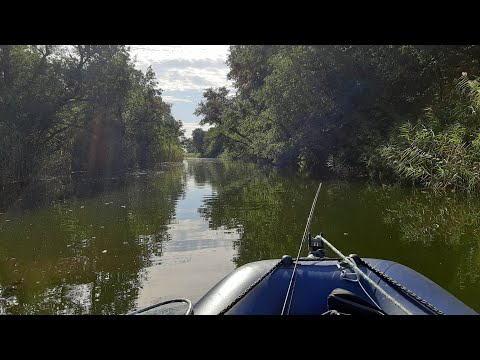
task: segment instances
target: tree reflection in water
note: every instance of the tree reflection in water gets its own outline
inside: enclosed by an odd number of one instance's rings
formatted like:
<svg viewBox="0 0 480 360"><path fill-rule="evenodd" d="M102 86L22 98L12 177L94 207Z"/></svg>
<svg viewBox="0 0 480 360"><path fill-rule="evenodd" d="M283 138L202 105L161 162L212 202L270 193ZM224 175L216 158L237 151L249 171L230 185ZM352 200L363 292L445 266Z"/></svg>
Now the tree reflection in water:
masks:
<svg viewBox="0 0 480 360"><path fill-rule="evenodd" d="M479 199L452 194L436 194L424 191L354 182L325 180L312 223L312 235L318 234L321 230L329 240L346 253L356 253L364 257L372 257L393 260L410 267L430 278L471 306L480 310L477 300L480 295L480 258L479 247L480 203ZM256 260L280 257L285 254L296 254L314 195L319 181L249 164L191 162L189 170L205 181L210 181L217 195L205 200L199 211L213 229L224 227L237 231L241 236L234 244L238 254L234 260L237 266Z"/></svg>
<svg viewBox="0 0 480 360"><path fill-rule="evenodd" d="M235 266L262 259L279 258L285 254L296 255L304 228L319 181L323 184L312 223L312 235L322 233L344 253L396 261L412 268L436 282L468 305L480 312L479 243L480 199L450 193L441 195L419 190L354 182L315 179L286 171L241 162L201 159L185 161L184 166L168 166L157 172L138 173L123 179L111 179L100 182L83 178L56 180L41 183L22 193L1 197L0 218L0 312L11 314L123 314L135 309L140 298L147 302L167 294L192 299L211 286Z"/></svg>
<svg viewBox="0 0 480 360"><path fill-rule="evenodd" d="M173 165L158 172L102 181L80 178L68 180L55 180L42 185L43 189L38 189L38 185L23 191L23 199L9 206L3 215L11 218L9 222L0 221L0 312L11 314L122 314L134 309L142 279L153 255L162 255L163 241L169 241L167 226L174 215L176 201L183 195L182 167ZM30 198L36 200L29 203Z"/></svg>

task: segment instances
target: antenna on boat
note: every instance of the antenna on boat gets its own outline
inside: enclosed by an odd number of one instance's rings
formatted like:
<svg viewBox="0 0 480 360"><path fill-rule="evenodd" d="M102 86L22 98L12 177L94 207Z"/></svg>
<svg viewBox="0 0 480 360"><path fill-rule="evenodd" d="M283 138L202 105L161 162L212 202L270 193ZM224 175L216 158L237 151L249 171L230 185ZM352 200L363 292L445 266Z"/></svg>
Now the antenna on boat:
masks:
<svg viewBox="0 0 480 360"><path fill-rule="evenodd" d="M322 182L319 185L314 199L312 205L310 212L303 235L295 263L289 285L287 291L284 303L282 309L281 315L284 315L287 303L289 296L290 296L290 303L289 305L287 314L288 314L293 296L293 288L292 291L292 295L290 295L290 291L292 287L292 284L296 274L296 269L302 248L308 233L309 245L313 250L312 244L312 240L310 232L311 221L312 221L314 211L320 190L321 190ZM323 249L323 243L320 242L320 245Z"/></svg>

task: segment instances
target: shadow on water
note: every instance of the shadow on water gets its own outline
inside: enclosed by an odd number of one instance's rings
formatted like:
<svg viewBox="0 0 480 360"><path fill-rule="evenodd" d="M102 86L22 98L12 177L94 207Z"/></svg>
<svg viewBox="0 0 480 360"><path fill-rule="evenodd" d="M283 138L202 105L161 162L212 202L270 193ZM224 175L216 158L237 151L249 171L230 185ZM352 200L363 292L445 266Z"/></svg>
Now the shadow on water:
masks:
<svg viewBox="0 0 480 360"><path fill-rule="evenodd" d="M39 183L18 196L1 196L0 205L0 312L12 314L122 314L167 297L186 297L194 301L232 269L252 261L280 257L285 254L296 255L305 224L319 180L252 164L211 159L190 159L179 165L168 165L157 171L137 173L121 179L92 180L80 177ZM354 182L324 180L312 224L312 234L324 233L325 237L344 253L392 260L405 264L430 278L476 310L480 312L480 277L480 199L453 194L437 195L424 191Z"/></svg>
<svg viewBox="0 0 480 360"><path fill-rule="evenodd" d="M104 182L78 178L69 182L53 182L24 193L22 201L18 201L0 215L0 312L12 314L108 314L125 313L134 308L145 270L149 265L152 256L162 255L163 242L168 241L167 226L174 215L176 201L183 195L182 167L172 166L167 171L141 176L131 176L121 180L108 179Z"/></svg>
<svg viewBox="0 0 480 360"><path fill-rule="evenodd" d="M480 310L480 279L478 274L480 269L480 199L454 194L435 194L427 191L407 189L395 186L381 186L357 182L325 180L312 223L312 235L322 233L345 254L356 253L364 257L373 257L393 260L409 266L435 281L473 308ZM296 255L315 191L319 181L290 174L286 176L275 170L263 171L249 165L224 164L222 173L212 169L209 178L217 195L206 200L199 211L213 229L221 226L238 230L242 237L234 243L238 254L234 260L238 266L258 259L277 258L285 254ZM205 166L203 172L210 167Z"/></svg>

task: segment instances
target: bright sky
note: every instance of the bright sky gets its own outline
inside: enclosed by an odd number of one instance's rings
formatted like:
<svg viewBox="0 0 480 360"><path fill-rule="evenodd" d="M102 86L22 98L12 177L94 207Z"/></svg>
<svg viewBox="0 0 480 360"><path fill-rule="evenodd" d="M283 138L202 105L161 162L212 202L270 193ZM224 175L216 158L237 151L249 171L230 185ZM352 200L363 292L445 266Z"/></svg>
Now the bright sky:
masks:
<svg viewBox="0 0 480 360"><path fill-rule="evenodd" d="M228 67L225 62L228 54L228 45L131 45L132 55L137 58L136 67L144 71L151 65L156 75L160 87L163 91L162 98L172 104L172 113L175 118L182 121L186 130L186 136L190 137L193 130L199 126L200 119L193 114L198 104L202 99L202 93L206 88L225 86L231 88L231 82L227 80Z"/></svg>

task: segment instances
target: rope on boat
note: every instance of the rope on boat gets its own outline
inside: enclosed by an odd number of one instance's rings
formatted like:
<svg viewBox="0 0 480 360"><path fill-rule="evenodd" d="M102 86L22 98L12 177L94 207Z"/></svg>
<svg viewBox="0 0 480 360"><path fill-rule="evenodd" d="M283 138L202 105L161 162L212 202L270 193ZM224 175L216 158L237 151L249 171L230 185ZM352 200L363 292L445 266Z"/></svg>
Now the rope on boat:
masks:
<svg viewBox="0 0 480 360"><path fill-rule="evenodd" d="M358 267L353 259L344 255L324 238L320 236L322 241L329 246L332 250L345 261L361 276L375 288L380 292L395 305L402 310L405 314L410 315L414 315L412 313L396 300L391 296L377 284L361 270Z"/></svg>
<svg viewBox="0 0 480 360"><path fill-rule="evenodd" d="M304 232L297 256L296 258L299 259L302 248L309 230L315 207L322 184L320 183L315 196L310 212ZM298 259L295 263L292 274L289 284L284 302L282 309L281 315L284 315L287 302L289 298L290 292L291 287L296 274L296 268L298 263ZM291 304L291 300L288 308L287 315L289 314ZM292 299L293 297L293 289L292 290Z"/></svg>
<svg viewBox="0 0 480 360"><path fill-rule="evenodd" d="M300 258L300 254L308 232L309 232L311 221L322 183L320 183L315 196L310 212L294 266L284 302L282 309L281 315L285 315L285 310L287 303L290 298L287 314L289 314L296 282L296 268L299 261L318 261L318 258ZM360 269L352 258L344 255L330 243L320 234L321 241L326 244L343 260L348 263L351 268L360 276L362 277L407 315L414 315L396 300L377 284ZM431 311L439 315L444 315L444 313L420 297L380 271L361 258L359 261L378 276L394 287L402 291ZM248 287L218 314L223 315L227 312L249 293L255 287L284 263L284 259L282 259L263 275ZM377 307L381 309L379 306L369 295L358 280L357 280L362 289ZM290 290L292 291L290 296Z"/></svg>
<svg viewBox="0 0 480 360"><path fill-rule="evenodd" d="M244 297L254 288L262 281L268 276L270 275L278 268L282 265L288 266L290 265L289 259L288 261L289 256L284 256L279 262L275 264L272 268L256 281L247 288L224 309L218 315L223 315L227 312ZM303 257L305 258L299 258L290 260L291 261L316 261L316 262L320 261L335 260L341 260L338 258L331 258L325 257L320 259L318 258L309 258Z"/></svg>
<svg viewBox="0 0 480 360"><path fill-rule="evenodd" d="M385 281L398 290L402 291L418 302L425 307L434 313L438 315L444 315L446 314L410 290L406 288L390 277L384 273L377 269L372 265L366 261L362 259L359 260L370 270Z"/></svg>
<svg viewBox="0 0 480 360"><path fill-rule="evenodd" d="M264 279L269 275L275 271L279 266L283 264L283 259L277 263L268 271L261 277L256 281L253 283L238 296L226 307L221 311L220 310L219 315L223 315L228 311L243 298L255 287Z"/></svg>

